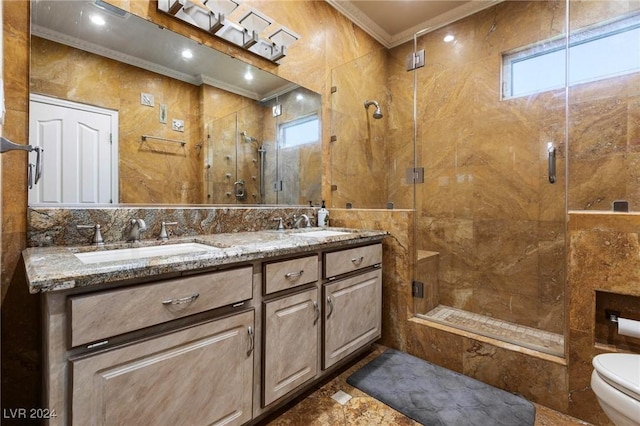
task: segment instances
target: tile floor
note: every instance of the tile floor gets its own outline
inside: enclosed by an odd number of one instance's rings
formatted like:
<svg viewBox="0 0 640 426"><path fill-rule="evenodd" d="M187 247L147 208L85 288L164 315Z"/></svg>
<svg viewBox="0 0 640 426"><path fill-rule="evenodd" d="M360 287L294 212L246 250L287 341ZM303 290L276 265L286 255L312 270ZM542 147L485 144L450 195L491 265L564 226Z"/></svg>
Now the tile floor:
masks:
<svg viewBox="0 0 640 426"><path fill-rule="evenodd" d="M372 352L317 390L275 418L268 421L268 426L335 426L342 425L346 426L357 425L365 426L382 425L421 425L346 383L346 379L355 371L375 358L387 348L375 346ZM590 424L536 404L536 415L535 426L573 426ZM349 400L343 404L332 398L339 390L351 396Z"/></svg>
<svg viewBox="0 0 640 426"><path fill-rule="evenodd" d="M545 331L508 322L443 305L439 305L428 313L418 316L447 325L451 325L458 328L527 347L534 350L561 356L564 352L564 339L562 335Z"/></svg>

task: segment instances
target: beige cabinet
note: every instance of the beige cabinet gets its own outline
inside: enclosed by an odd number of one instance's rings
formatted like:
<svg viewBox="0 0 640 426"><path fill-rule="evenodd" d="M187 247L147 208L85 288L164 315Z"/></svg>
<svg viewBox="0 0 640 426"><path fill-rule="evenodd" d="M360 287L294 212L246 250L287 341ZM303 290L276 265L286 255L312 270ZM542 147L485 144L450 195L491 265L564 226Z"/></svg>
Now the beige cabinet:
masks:
<svg viewBox="0 0 640 426"><path fill-rule="evenodd" d="M71 400L72 425L132 425L136 424L171 425L240 425L252 419L252 396L254 345L254 311L250 310L193 326L136 343L94 354L70 359L72 383Z"/></svg>
<svg viewBox="0 0 640 426"><path fill-rule="evenodd" d="M267 406L317 376L319 351L319 325L320 315L317 286L307 290L270 301L264 302L263 312L264 318L264 360L263 406Z"/></svg>
<svg viewBox="0 0 640 426"><path fill-rule="evenodd" d="M382 276L380 268L323 285L324 315L324 338L323 369L328 368L365 345L379 338L381 334Z"/></svg>

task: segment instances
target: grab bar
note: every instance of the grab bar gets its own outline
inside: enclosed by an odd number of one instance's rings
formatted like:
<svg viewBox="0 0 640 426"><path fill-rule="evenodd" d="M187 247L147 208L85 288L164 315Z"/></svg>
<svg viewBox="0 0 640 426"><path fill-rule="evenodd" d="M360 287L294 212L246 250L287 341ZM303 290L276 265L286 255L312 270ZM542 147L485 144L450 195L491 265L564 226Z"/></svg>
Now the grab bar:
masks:
<svg viewBox="0 0 640 426"><path fill-rule="evenodd" d="M547 145L548 161L548 178L550 183L552 184L556 182L556 149L550 141Z"/></svg>
<svg viewBox="0 0 640 426"><path fill-rule="evenodd" d="M146 141L147 139L151 139L163 141L173 143L181 144L182 147L184 147L186 143L185 141L172 139L162 137L158 137L149 135L142 135L141 137L142 141Z"/></svg>

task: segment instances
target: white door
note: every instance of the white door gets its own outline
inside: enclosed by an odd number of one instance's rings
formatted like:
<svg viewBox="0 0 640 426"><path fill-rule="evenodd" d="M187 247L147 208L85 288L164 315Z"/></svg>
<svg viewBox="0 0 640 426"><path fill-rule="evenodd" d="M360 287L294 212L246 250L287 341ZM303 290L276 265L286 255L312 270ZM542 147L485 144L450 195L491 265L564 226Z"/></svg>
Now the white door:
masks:
<svg viewBox="0 0 640 426"><path fill-rule="evenodd" d="M43 163L41 180L29 189L29 205L50 204L102 204L118 202L117 165L117 138L118 116L116 111L38 95L31 95L29 117L29 145L43 147L42 159ZM36 165L36 155L33 151L30 155L30 163Z"/></svg>

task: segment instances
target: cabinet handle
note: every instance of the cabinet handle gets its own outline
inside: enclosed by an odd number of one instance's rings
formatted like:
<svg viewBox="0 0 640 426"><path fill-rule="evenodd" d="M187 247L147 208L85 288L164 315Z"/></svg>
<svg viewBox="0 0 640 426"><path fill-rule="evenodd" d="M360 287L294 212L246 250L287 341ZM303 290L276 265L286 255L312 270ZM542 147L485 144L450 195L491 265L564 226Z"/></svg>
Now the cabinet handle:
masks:
<svg viewBox="0 0 640 426"><path fill-rule="evenodd" d="M162 302L163 305L177 305L186 304L190 303L194 301L199 297L199 293L195 293L191 295L183 298L175 299L170 299L163 301Z"/></svg>
<svg viewBox="0 0 640 426"><path fill-rule="evenodd" d="M318 321L320 316L320 312L319 307L317 301L314 301L313 304L316 315L314 320L313 325L316 325Z"/></svg>
<svg viewBox="0 0 640 426"><path fill-rule="evenodd" d="M300 270L299 272L290 272L285 274L285 278L298 278L302 276L304 272L304 270Z"/></svg>
<svg viewBox="0 0 640 426"><path fill-rule="evenodd" d="M327 314L327 319L329 319L333 312L334 307L330 296L327 297L327 302L329 306L330 309L328 315Z"/></svg>
<svg viewBox="0 0 640 426"><path fill-rule="evenodd" d="M363 261L364 260L364 256L360 256L359 258L354 258L350 260L357 266L360 265Z"/></svg>
<svg viewBox="0 0 640 426"><path fill-rule="evenodd" d="M251 355L254 349L254 332L252 327L250 326L249 325L247 329L250 341L250 346L247 352L247 356Z"/></svg>

